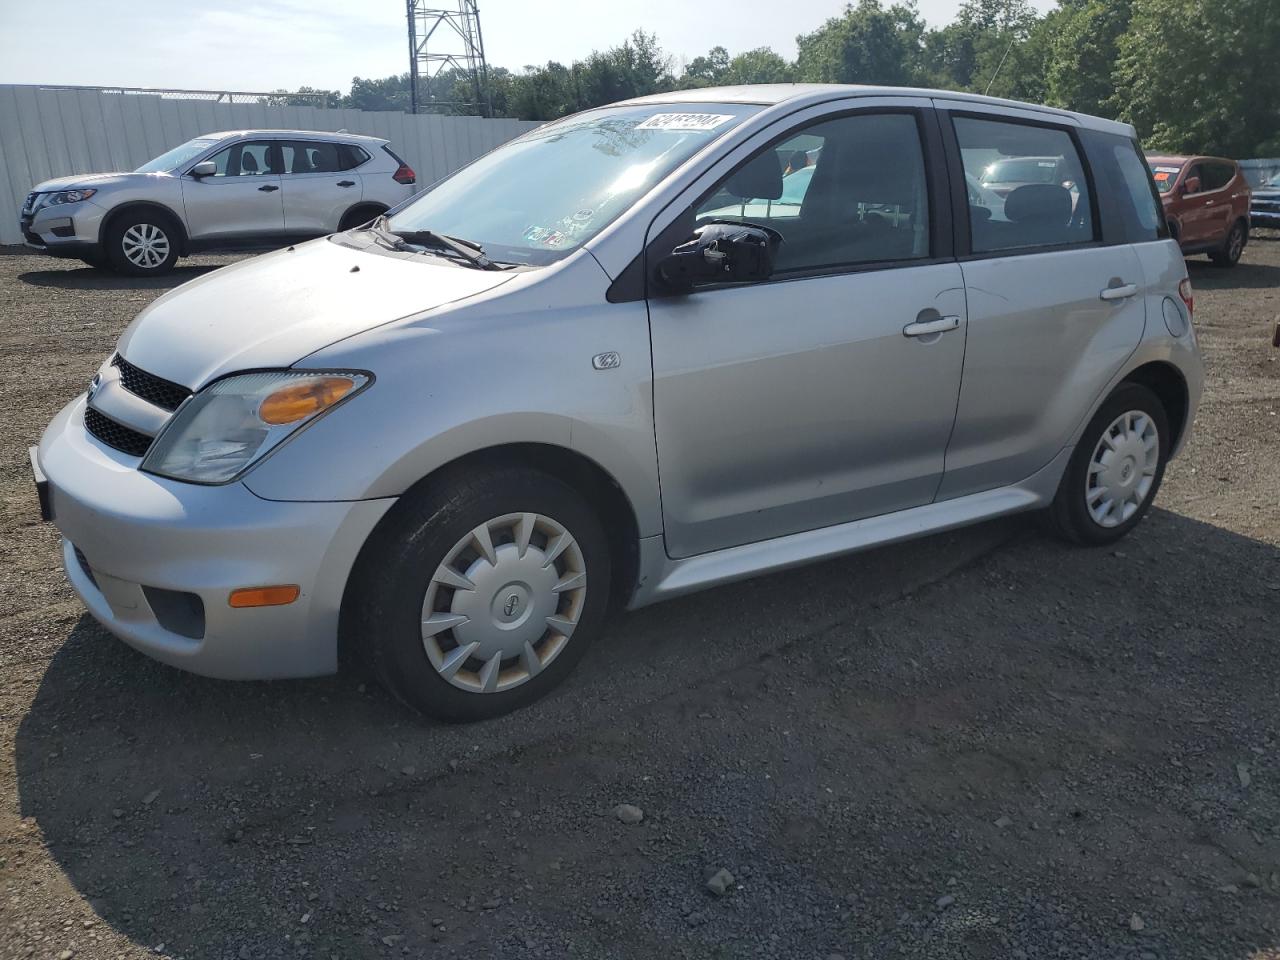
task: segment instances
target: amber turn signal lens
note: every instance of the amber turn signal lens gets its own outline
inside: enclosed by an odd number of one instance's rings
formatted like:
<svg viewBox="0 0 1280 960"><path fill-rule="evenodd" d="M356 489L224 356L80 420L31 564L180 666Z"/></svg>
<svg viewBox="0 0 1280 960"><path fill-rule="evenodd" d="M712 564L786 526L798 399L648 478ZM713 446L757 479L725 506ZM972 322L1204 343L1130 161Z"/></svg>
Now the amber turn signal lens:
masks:
<svg viewBox="0 0 1280 960"><path fill-rule="evenodd" d="M300 596L300 588L296 585L280 585L250 588L242 588L232 591L229 596L229 605L233 608L241 608L286 605L295 601Z"/></svg>
<svg viewBox="0 0 1280 960"><path fill-rule="evenodd" d="M259 418L267 424L278 425L293 423L318 413L338 402L355 388L355 382L351 377L337 376L322 376L283 386L264 398L259 408Z"/></svg>

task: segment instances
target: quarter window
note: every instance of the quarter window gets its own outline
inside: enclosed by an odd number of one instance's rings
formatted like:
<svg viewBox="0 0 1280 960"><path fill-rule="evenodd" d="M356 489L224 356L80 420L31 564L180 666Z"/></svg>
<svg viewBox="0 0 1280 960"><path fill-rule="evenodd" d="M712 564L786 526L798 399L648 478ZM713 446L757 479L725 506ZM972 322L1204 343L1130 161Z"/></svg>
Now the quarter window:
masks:
<svg viewBox="0 0 1280 960"><path fill-rule="evenodd" d="M860 114L815 123L758 152L729 175L696 206L695 217L699 224L715 220L745 221L771 227L783 235L775 266L777 272L917 259L929 257L929 206L925 166L917 122L911 114Z"/></svg>
<svg viewBox="0 0 1280 960"><path fill-rule="evenodd" d="M1155 239L1158 234L1161 215L1156 195L1152 191L1151 173L1138 152L1136 144L1126 142L1113 145L1113 154L1124 182L1125 192L1132 207L1134 218L1145 234L1145 239Z"/></svg>
<svg viewBox="0 0 1280 960"><path fill-rule="evenodd" d="M1001 121L956 116L954 126L970 191L971 248L975 254L1089 242L1095 239L1089 185L1074 140L1065 130ZM974 205L972 186L975 180L983 192L984 206Z"/></svg>

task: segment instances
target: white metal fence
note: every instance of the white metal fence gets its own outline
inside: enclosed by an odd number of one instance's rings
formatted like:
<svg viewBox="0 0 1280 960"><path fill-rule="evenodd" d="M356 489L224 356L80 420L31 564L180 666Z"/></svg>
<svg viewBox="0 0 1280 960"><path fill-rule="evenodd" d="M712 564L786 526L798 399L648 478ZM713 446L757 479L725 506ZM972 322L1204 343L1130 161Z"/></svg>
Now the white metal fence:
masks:
<svg viewBox="0 0 1280 960"><path fill-rule="evenodd" d="M420 185L428 184L537 124L529 121L365 111L174 98L90 88L50 89L26 85L0 85L0 245L23 242L17 218L24 197L36 183L49 178L85 173L132 170L170 148L202 133L249 128L275 128L349 132L387 138L396 152L414 168Z"/></svg>

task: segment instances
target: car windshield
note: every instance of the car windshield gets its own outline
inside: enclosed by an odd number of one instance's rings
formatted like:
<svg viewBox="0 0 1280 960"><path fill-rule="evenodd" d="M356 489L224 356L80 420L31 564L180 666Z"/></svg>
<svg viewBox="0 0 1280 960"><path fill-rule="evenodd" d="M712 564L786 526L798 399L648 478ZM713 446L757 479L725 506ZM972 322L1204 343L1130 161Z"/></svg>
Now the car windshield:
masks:
<svg viewBox="0 0 1280 960"><path fill-rule="evenodd" d="M537 129L488 154L443 181L391 217L387 226L397 234L425 230L479 244L489 258L501 262L543 265L559 260L604 229L650 188L688 158L760 108L751 104L681 103L614 107L590 111Z"/></svg>
<svg viewBox="0 0 1280 960"><path fill-rule="evenodd" d="M1173 187L1182 168L1180 164L1153 162L1149 164L1158 191L1162 194L1169 192Z"/></svg>
<svg viewBox="0 0 1280 960"><path fill-rule="evenodd" d="M1057 174L1059 163L1058 158L1038 158L1033 157L1002 160L990 164L983 173L983 183L1051 183L1059 179Z"/></svg>
<svg viewBox="0 0 1280 960"><path fill-rule="evenodd" d="M167 172L193 159L218 142L216 139L196 138L170 150L137 168L134 172L147 173Z"/></svg>

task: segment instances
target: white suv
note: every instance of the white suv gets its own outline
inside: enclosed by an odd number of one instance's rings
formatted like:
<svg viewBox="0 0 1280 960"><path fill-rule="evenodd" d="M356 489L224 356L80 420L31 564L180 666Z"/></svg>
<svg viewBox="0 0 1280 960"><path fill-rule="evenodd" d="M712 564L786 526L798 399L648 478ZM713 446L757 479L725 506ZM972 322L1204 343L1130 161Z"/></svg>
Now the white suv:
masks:
<svg viewBox="0 0 1280 960"><path fill-rule="evenodd" d="M19 220L27 244L56 256L75 257L128 274L149 275L169 272L178 258L201 250L280 246L360 225L411 196L416 178L413 170L380 138L308 131L250 130L209 134L187 141L129 173L90 174L44 181L26 197Z"/></svg>

